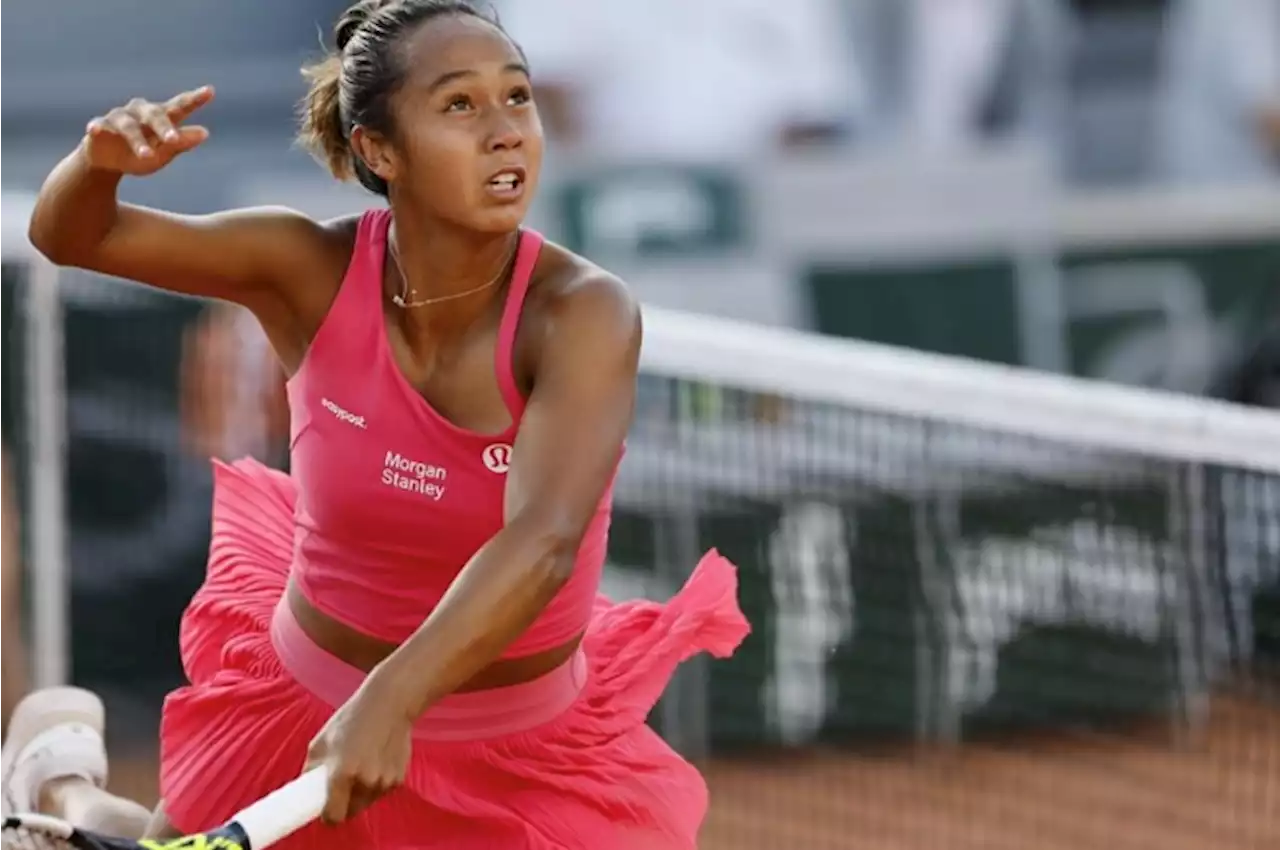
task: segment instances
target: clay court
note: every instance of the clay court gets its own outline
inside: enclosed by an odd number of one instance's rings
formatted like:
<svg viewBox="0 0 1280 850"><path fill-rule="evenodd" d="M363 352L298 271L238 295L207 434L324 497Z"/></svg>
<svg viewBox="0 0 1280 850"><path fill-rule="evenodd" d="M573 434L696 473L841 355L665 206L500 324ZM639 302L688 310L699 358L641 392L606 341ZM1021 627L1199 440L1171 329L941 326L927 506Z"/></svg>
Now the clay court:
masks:
<svg viewBox="0 0 1280 850"><path fill-rule="evenodd" d="M927 750L850 754L820 752L771 761L721 761L708 768L715 803L702 843L703 850L913 850L1008 848L1012 850L1235 850L1280 848L1280 705L1236 698L1216 700L1210 726L1196 739L1174 748L1165 729L1139 729L1123 735L1084 733L1005 740L948 751Z"/></svg>
<svg viewBox="0 0 1280 850"><path fill-rule="evenodd" d="M1280 847L1280 703L1234 697L1215 701L1211 725L1196 739L1174 748L1165 728L1139 728L1123 735L1088 733L1009 739L947 751L814 752L783 757L714 760L706 769L713 791L713 809L703 835L702 850L1027 850L1273 850ZM114 788L150 802L156 795L154 758L118 758L113 766Z"/></svg>

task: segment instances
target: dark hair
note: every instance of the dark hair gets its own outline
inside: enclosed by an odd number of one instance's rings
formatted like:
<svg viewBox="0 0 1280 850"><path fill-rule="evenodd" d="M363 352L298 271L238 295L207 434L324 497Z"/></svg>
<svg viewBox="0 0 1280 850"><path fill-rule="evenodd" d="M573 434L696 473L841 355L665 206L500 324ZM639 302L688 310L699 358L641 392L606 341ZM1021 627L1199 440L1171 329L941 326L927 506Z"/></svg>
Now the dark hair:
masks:
<svg viewBox="0 0 1280 850"><path fill-rule="evenodd" d="M388 101L401 84L405 71L398 45L402 37L429 20L449 15L473 16L500 28L497 20L466 0L358 0L340 16L334 28L335 51L301 70L311 86L301 105L300 142L341 181L356 178L366 189L385 197L389 191L386 182L371 171L350 145L351 130L358 124L387 135L393 130Z"/></svg>

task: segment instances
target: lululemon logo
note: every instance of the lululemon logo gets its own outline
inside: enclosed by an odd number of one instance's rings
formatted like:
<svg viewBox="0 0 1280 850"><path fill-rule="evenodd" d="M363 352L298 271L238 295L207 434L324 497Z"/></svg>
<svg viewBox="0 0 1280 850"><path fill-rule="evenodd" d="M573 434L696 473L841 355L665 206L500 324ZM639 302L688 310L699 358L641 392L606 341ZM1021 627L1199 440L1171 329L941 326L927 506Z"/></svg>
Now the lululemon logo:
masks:
<svg viewBox="0 0 1280 850"><path fill-rule="evenodd" d="M489 446L485 449L482 456L485 466L492 472L500 474L507 472L510 466L511 452L511 446L503 443L497 443Z"/></svg>

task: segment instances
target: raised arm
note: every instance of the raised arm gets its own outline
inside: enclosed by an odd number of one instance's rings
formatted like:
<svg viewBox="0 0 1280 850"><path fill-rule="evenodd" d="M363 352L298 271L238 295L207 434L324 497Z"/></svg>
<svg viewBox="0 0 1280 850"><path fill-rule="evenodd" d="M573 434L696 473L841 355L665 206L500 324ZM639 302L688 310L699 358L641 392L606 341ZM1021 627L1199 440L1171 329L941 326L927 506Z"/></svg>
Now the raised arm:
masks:
<svg viewBox="0 0 1280 850"><path fill-rule="evenodd" d="M294 274L300 249L319 243L323 226L294 211L278 208L258 208L198 216L177 215L119 202L116 191L124 175L148 176L204 142L209 131L183 122L213 98L213 89L206 87L182 93L160 104L137 99L89 122L80 145L57 165L42 187L30 224L30 238L34 246L53 262L127 278L168 290L244 303L257 293L279 288Z"/></svg>

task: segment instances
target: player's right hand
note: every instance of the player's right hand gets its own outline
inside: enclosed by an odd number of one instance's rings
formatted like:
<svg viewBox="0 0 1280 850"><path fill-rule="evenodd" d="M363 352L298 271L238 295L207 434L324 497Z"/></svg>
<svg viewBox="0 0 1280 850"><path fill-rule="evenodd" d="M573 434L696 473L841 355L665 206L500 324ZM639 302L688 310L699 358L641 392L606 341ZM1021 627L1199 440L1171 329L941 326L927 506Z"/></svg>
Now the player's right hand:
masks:
<svg viewBox="0 0 1280 850"><path fill-rule="evenodd" d="M182 126L182 122L213 98L214 92L210 85L199 88L181 93L161 103L154 103L138 98L93 119L87 125L82 149L91 167L99 170L138 176L151 174L164 167L176 157L200 145L210 134L203 126Z"/></svg>

